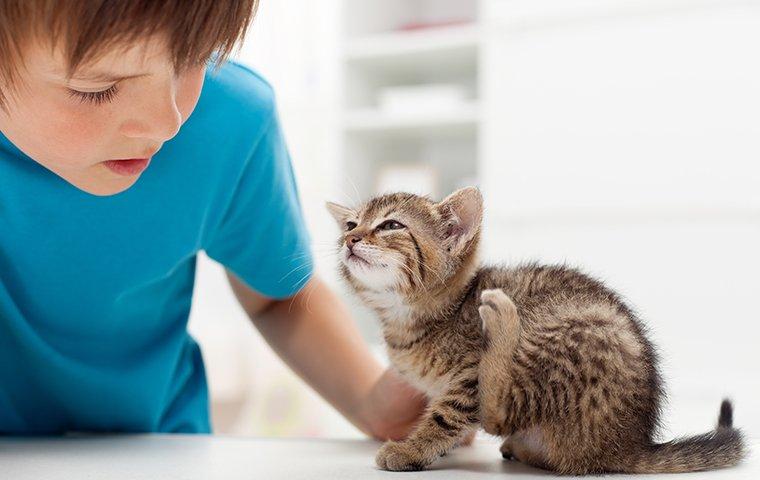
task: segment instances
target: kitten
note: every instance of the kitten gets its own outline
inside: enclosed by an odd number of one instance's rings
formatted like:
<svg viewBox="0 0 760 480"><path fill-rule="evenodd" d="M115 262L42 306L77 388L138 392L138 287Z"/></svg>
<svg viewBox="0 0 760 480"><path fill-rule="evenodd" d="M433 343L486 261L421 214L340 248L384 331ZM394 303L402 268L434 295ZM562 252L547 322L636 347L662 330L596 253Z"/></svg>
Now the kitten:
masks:
<svg viewBox="0 0 760 480"><path fill-rule="evenodd" d="M377 465L384 470L421 470L454 447L464 435L480 426L488 433L504 438L501 455L562 474L685 472L735 466L746 452L740 431L732 427L732 406L727 400L722 403L717 428L705 434L660 444L654 442L663 394L655 352L640 321L620 297L600 282L566 266L523 265L512 268L481 266L477 259L483 201L477 188L462 188L439 203L412 194L400 193L376 197L357 210L329 203L328 208L344 231L339 243L342 257L340 272L362 300L378 314L391 363L402 375L428 395L430 403L424 416L406 441L385 443L376 456Z"/></svg>

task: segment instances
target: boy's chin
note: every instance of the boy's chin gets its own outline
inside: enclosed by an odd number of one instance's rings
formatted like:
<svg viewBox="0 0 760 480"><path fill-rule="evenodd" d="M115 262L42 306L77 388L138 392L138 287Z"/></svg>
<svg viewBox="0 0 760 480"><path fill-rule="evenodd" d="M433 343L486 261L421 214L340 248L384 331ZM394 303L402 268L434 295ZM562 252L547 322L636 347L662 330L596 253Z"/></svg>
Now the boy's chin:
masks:
<svg viewBox="0 0 760 480"><path fill-rule="evenodd" d="M118 194L127 190L135 184L141 175L129 176L116 176L108 172L104 175L94 175L88 178L74 178L61 175L62 178L73 186L86 193L97 196L110 196Z"/></svg>
<svg viewBox="0 0 760 480"><path fill-rule="evenodd" d="M127 190L135 184L139 177L131 178L113 182L101 182L82 185L71 184L85 192L97 196L112 196L123 192Z"/></svg>

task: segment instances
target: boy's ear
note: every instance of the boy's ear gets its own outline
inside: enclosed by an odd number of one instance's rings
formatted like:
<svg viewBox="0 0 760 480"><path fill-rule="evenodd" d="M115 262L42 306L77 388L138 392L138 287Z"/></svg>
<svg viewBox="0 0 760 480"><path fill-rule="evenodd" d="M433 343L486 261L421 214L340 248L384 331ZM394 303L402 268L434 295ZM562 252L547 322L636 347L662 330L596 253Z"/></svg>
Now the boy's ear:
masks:
<svg viewBox="0 0 760 480"><path fill-rule="evenodd" d="M443 246L453 255L460 255L464 248L480 230L483 210L483 200L480 191L474 187L465 187L453 193L436 205L438 210L442 217L441 236Z"/></svg>
<svg viewBox="0 0 760 480"><path fill-rule="evenodd" d="M326 206L328 210L334 218L338 224L341 229L344 229L345 225L348 220L356 215L355 211L347 207L331 202L326 202Z"/></svg>

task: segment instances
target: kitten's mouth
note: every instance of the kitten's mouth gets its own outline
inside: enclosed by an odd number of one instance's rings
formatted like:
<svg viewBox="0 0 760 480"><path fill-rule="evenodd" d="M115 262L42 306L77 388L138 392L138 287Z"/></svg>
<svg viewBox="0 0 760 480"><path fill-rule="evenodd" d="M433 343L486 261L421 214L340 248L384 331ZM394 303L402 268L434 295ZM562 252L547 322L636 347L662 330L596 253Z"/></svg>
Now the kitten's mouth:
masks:
<svg viewBox="0 0 760 480"><path fill-rule="evenodd" d="M349 251L347 258L347 262L354 262L361 265L370 266L371 264L366 260L352 251Z"/></svg>

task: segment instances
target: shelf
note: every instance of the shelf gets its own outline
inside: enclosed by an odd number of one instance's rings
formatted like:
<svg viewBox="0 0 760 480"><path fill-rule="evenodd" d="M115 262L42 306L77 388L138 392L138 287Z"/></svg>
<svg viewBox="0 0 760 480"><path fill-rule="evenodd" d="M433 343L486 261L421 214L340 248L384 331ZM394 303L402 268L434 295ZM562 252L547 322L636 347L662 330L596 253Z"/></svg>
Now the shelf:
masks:
<svg viewBox="0 0 760 480"><path fill-rule="evenodd" d="M344 130L348 133L375 135L412 135L435 134L469 134L475 132L479 118L479 110L477 104L471 103L449 110L402 114L385 112L371 109L351 111L344 114Z"/></svg>
<svg viewBox="0 0 760 480"><path fill-rule="evenodd" d="M493 24L503 27L519 29L557 27L569 24L577 24L578 20L608 19L661 12L693 11L708 8L732 6L746 6L754 2L743 0L615 0L611 1L585 0L576 0L568 2L567 0L501 0L486 2L487 8L486 15Z"/></svg>
<svg viewBox="0 0 760 480"><path fill-rule="evenodd" d="M721 206L674 205L643 205L634 207L623 205L591 205L524 207L496 207L491 211L490 220L496 225L511 227L518 225L525 227L546 225L561 226L618 225L676 225L708 223L757 225L760 220L760 208L731 205ZM496 205L503 205L508 202L499 197Z"/></svg>
<svg viewBox="0 0 760 480"><path fill-rule="evenodd" d="M433 28L427 30L407 32L393 32L346 40L348 44L344 51L344 58L350 65L359 65L369 68L375 68L385 71L412 66L423 68L432 65L439 66L464 64L474 66L477 60L477 53L480 35L480 29L477 24L465 24L456 26Z"/></svg>

